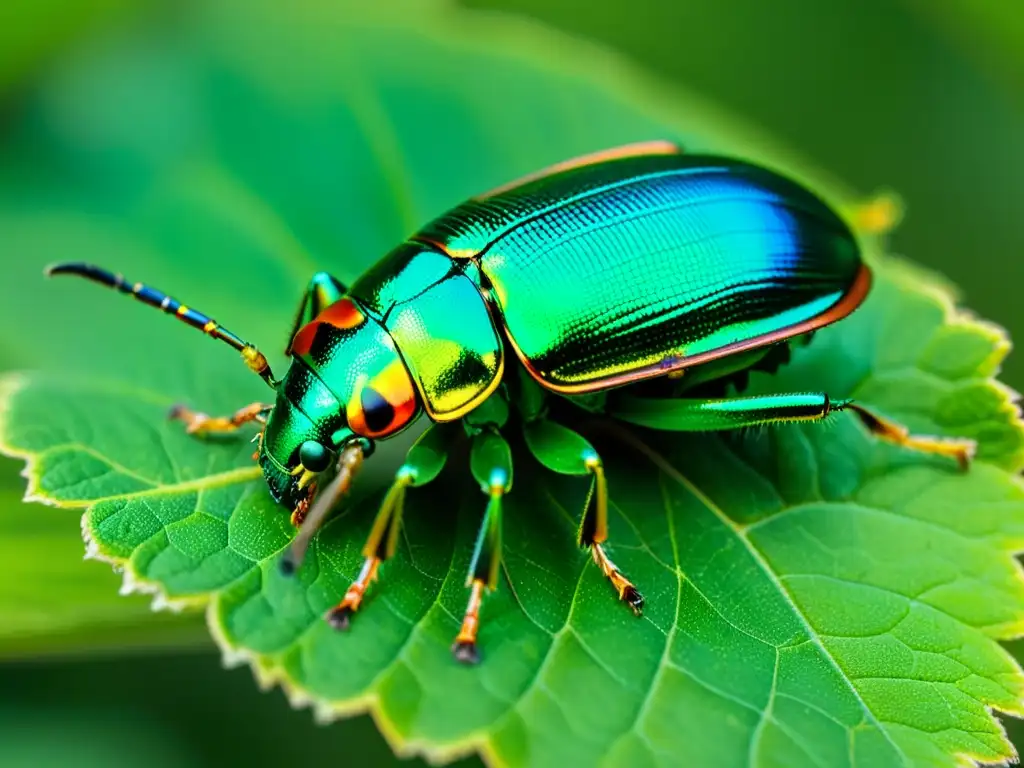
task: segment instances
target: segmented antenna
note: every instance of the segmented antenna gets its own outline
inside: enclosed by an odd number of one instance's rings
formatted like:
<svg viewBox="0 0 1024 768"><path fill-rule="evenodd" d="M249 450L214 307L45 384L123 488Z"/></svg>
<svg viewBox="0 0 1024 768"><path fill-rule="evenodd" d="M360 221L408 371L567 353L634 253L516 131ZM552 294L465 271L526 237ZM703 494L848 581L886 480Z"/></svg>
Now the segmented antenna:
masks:
<svg viewBox="0 0 1024 768"><path fill-rule="evenodd" d="M155 307L214 338L224 342L241 353L243 360L250 369L262 377L269 386L276 389L276 383L266 357L254 346L248 343L206 315L185 305L166 294L142 283L131 283L123 277L93 265L82 263L62 263L48 267L45 271L46 276L65 275L76 275L132 296L143 303Z"/></svg>

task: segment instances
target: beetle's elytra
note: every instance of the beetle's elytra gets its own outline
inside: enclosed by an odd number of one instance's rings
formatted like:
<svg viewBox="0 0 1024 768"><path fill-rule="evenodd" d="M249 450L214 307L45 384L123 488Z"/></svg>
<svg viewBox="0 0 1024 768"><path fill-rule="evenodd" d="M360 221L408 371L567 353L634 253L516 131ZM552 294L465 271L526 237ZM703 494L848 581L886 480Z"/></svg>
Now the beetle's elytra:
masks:
<svg viewBox="0 0 1024 768"><path fill-rule="evenodd" d="M272 496L290 511L300 530L282 566L297 568L309 539L345 490L375 440L392 437L424 413L433 423L410 451L378 513L359 576L325 619L345 629L383 561L395 552L404 488L429 482L440 472L451 423L460 422L470 437L472 471L488 499L468 581L470 599L452 651L460 661L476 661L479 612L484 592L495 588L500 561L501 499L512 487L511 452L501 433L520 428L537 460L554 472L592 476L592 489L581 518L580 541L622 598L639 616L644 598L606 553L608 492L600 458L587 439L548 418L544 398L606 392L602 408L610 417L663 430L709 431L796 420L818 420L847 409L880 439L953 458L966 467L973 445L968 441L921 438L847 400L811 393L723 398L700 397L702 385L783 361L789 342L846 316L863 301L872 282L853 233L838 215L810 191L771 171L735 159L687 154L667 141L621 147L560 164L466 202L443 215L387 254L349 289L325 272L311 278L286 350L293 362L283 379L275 379L263 354L206 316L153 289L89 265L63 263L48 273L79 275L128 293L233 346L277 394L273 403L247 405L228 418L212 418L179 406L172 413L193 433L227 432L253 421L263 425L256 454ZM634 384L659 377L667 380L658 397Z"/></svg>

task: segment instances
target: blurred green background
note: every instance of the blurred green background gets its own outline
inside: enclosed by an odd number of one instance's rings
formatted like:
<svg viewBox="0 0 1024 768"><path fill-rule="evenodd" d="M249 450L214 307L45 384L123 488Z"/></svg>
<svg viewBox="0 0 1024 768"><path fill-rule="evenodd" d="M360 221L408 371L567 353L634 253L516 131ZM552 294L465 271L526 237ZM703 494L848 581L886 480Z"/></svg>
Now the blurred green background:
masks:
<svg viewBox="0 0 1024 768"><path fill-rule="evenodd" d="M893 240L895 250L943 273L962 288L964 302L984 316L1024 336L1018 291L1024 280L1024 42L1024 7L1000 0L700 0L464 0L474 13L516 13L617 51L640 67L698 94L768 132L818 166L865 194L884 186L897 190L908 203L908 216ZM201 624L160 617L152 619L165 652L131 651L132 645L151 641L99 624L89 639L102 652L72 658L61 651L60 625L50 623L44 604L25 607L16 572L0 584L0 621L12 611L31 612L38 632L22 642L0 643L0 662L0 765L186 765L300 763L319 759L358 765L392 763L389 751L367 717L326 728L315 725L309 711L291 712L279 691L262 695L244 669L224 673ZM0 8L0 135L35 82L85 39L130 14L150 12L146 4L124 0L8 0ZM66 525L68 543L52 589L81 591L83 616L101 617L117 597L118 578L99 565L81 562L74 512L32 509L31 524L10 515L21 488L15 463L4 463L0 472L0 554L16 551L18 539ZM1024 355L1011 356L1003 380L1018 389L1024 386ZM18 367L18 356L0 349L0 370ZM139 613L149 611L145 599L133 598Z"/></svg>

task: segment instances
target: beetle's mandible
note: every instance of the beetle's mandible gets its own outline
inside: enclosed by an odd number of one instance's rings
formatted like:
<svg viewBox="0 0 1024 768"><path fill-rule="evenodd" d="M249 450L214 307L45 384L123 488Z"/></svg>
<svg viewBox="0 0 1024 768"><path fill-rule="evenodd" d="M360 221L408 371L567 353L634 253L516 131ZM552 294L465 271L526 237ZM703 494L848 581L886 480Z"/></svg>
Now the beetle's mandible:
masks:
<svg viewBox="0 0 1024 768"><path fill-rule="evenodd" d="M468 577L469 601L452 651L459 660L474 663L483 594L497 586L501 555L502 497L513 488L512 456L503 434L520 429L531 452L551 471L591 477L591 490L581 514L579 541L625 603L640 616L644 598L606 553L608 491L600 456L583 436L552 419L544 400L561 397L629 423L671 431L725 430L776 422L816 420L848 410L879 438L914 449L950 456L966 467L974 445L968 441L918 437L858 404L822 392L730 397L707 395L712 385L739 380L752 368L772 370L788 358L790 344L851 313L865 299L872 281L853 230L811 191L767 169L730 158L686 154L674 143L655 141L621 147L564 162L475 198L439 217L387 254L349 288L325 272L314 276L302 301L286 352L292 362L283 379L275 378L263 353L208 317L147 286L86 264L60 264L47 273L80 275L131 295L240 350L246 364L276 392L273 402L248 405L229 417L210 417L179 406L171 413L197 435L233 431L251 421L261 425L257 458L271 493L300 528L281 566L297 569L309 539L346 490L375 441L392 437L424 414L433 424L413 446L387 494L365 546L363 569L325 619L340 630L348 627L380 565L395 552L405 488L429 482L442 470L447 442L456 432L469 436L472 471L488 500Z"/></svg>

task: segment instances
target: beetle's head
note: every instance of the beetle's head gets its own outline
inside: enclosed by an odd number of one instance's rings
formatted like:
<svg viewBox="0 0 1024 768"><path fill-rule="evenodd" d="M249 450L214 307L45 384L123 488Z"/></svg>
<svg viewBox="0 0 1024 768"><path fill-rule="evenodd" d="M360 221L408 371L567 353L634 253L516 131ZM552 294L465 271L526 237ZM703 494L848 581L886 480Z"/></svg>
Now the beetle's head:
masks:
<svg viewBox="0 0 1024 768"><path fill-rule="evenodd" d="M272 495L280 504L292 509L311 493L310 488L324 485L316 478L334 467L341 452L353 441L359 440L369 452L375 440L390 437L411 424L418 412L418 400L412 379L387 330L349 297L337 301L297 332L290 346L293 364L278 386L276 403L267 421L259 449L259 462Z"/></svg>

